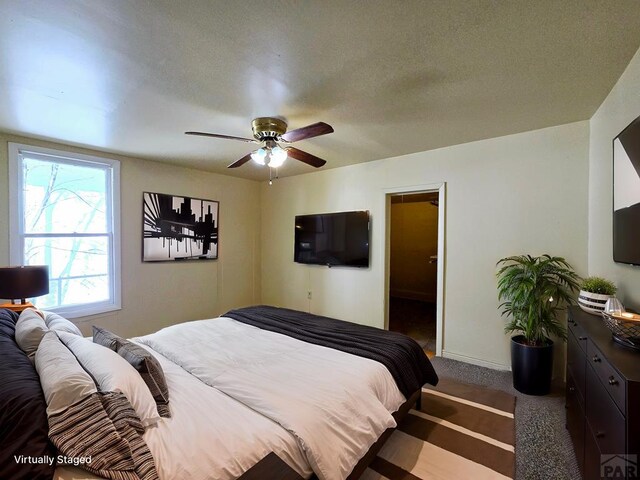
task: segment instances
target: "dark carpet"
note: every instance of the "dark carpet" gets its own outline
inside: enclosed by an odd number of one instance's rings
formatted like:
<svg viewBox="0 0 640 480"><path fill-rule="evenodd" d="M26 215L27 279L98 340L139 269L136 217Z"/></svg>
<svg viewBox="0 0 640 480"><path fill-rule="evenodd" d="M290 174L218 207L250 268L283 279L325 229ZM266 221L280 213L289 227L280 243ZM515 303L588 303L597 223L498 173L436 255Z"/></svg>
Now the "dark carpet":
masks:
<svg viewBox="0 0 640 480"><path fill-rule="evenodd" d="M581 478L569 435L565 427L565 400L563 387L557 385L549 395L538 397L521 394L513 388L511 373L494 370L436 356L432 361L438 375L442 377L501 390L516 396L516 479L523 480L577 480Z"/></svg>

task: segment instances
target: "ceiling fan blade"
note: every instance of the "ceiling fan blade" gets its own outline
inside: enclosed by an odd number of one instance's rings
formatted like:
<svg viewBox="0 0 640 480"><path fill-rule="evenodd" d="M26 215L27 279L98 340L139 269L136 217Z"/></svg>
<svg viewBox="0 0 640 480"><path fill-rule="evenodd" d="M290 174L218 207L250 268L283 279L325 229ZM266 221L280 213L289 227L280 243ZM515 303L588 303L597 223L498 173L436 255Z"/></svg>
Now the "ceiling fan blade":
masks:
<svg viewBox="0 0 640 480"><path fill-rule="evenodd" d="M295 159L312 166L316 168L319 168L326 164L326 161L320 158L308 153L293 147L286 148L288 156Z"/></svg>
<svg viewBox="0 0 640 480"><path fill-rule="evenodd" d="M251 158L251 152L243 157L229 165L228 166L227 168L236 168L241 166L248 162Z"/></svg>
<svg viewBox="0 0 640 480"><path fill-rule="evenodd" d="M248 143L261 143L257 141L258 140L226 135L201 132L189 131L184 134L190 135L203 136L217 138L234 140L241 141Z"/></svg>
<svg viewBox="0 0 640 480"><path fill-rule="evenodd" d="M304 127L286 132L280 138L288 142L295 142L301 140L324 135L334 132L334 129L329 125L323 122L320 122Z"/></svg>

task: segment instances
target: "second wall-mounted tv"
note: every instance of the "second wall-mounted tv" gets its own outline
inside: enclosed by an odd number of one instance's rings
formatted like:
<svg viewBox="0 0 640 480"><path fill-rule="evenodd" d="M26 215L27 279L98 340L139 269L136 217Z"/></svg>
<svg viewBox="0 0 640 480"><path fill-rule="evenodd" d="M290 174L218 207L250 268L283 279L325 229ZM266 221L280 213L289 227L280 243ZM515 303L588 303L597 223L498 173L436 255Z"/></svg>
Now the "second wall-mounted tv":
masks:
<svg viewBox="0 0 640 480"><path fill-rule="evenodd" d="M614 192L613 199L614 206L613 219L613 259L617 262L640 265L640 117L638 117L615 138L613 143L614 157L614 181L613 188Z"/></svg>
<svg viewBox="0 0 640 480"><path fill-rule="evenodd" d="M368 210L345 212L295 216L295 236L294 261L298 263L334 266L369 267L369 252L370 226Z"/></svg>

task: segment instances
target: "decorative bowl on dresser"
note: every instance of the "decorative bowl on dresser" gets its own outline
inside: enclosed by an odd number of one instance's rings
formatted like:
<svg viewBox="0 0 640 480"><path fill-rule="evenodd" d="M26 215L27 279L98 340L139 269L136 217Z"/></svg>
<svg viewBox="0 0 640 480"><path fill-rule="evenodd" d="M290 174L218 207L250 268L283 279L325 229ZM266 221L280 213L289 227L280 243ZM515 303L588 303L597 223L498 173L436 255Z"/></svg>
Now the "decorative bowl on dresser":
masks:
<svg viewBox="0 0 640 480"><path fill-rule="evenodd" d="M613 295L593 293L585 290L580 290L578 297L578 304L581 309L586 312L595 315L600 315L604 310L606 303Z"/></svg>
<svg viewBox="0 0 640 480"><path fill-rule="evenodd" d="M602 318L587 314L575 306L569 308L566 378L566 426L570 434L580 470L585 480L608 478L639 478L637 461L640 450L640 354L613 341L611 333L604 324Z"/></svg>

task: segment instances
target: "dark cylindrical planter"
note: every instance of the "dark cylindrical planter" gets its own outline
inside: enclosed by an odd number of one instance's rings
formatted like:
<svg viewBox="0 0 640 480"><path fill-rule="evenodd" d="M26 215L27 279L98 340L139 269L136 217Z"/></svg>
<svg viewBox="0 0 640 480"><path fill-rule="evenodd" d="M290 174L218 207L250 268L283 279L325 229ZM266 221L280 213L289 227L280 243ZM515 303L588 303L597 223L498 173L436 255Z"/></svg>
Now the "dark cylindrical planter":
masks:
<svg viewBox="0 0 640 480"><path fill-rule="evenodd" d="M549 339L547 345L539 346L531 346L526 344L524 336L520 335L511 338L511 359L514 388L520 392L531 395L544 395L549 394L551 383L553 360L553 342Z"/></svg>

